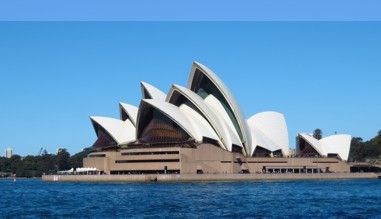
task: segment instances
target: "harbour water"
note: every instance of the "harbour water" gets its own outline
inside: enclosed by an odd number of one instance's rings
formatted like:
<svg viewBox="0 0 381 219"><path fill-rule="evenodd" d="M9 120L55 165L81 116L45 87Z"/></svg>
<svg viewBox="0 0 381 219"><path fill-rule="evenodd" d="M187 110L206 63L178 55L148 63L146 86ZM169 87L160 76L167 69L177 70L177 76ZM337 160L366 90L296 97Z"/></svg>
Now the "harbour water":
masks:
<svg viewBox="0 0 381 219"><path fill-rule="evenodd" d="M10 180L0 180L1 195L0 204L0 213L2 218L105 218L207 218L217 218L221 217L230 218L381 218L381 180L356 180L292 181L218 182L160 183L156 182L148 183L75 183L67 182L45 183L38 179L34 180L26 180L18 179L16 183Z"/></svg>

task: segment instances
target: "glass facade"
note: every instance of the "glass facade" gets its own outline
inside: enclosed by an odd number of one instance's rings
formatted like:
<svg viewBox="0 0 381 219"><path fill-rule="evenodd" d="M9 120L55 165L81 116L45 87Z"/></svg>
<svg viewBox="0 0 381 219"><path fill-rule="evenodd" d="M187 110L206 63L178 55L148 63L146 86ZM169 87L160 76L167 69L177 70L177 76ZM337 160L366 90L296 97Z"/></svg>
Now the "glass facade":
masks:
<svg viewBox="0 0 381 219"><path fill-rule="evenodd" d="M121 119L121 120L125 121L129 118L128 115L124 110L125 109L121 109L121 117L120 115Z"/></svg>
<svg viewBox="0 0 381 219"><path fill-rule="evenodd" d="M196 69L196 70L193 83L192 82L191 90L198 94L198 95L204 99L209 95L212 95L218 99L221 103L227 113L235 128L242 142L244 142L243 134L242 133L238 122L233 112L233 111L225 97L212 81L206 76L198 69Z"/></svg>
<svg viewBox="0 0 381 219"><path fill-rule="evenodd" d="M174 91L173 95L172 95L170 100L168 101L179 107L183 104L187 105L189 107L195 111L200 115L206 120L207 120L209 124L213 127L212 125L204 114L204 113L200 111L198 107L186 97L182 94L177 91Z"/></svg>
<svg viewBox="0 0 381 219"><path fill-rule="evenodd" d="M299 137L299 142L298 142L300 154L300 156L311 157L320 156L320 154L306 141L303 138Z"/></svg>
<svg viewBox="0 0 381 219"><path fill-rule="evenodd" d="M93 147L104 147L117 146L117 142L105 131L105 129L98 125L96 125L97 134L98 138L93 145Z"/></svg>
<svg viewBox="0 0 381 219"><path fill-rule="evenodd" d="M143 87L142 86L143 92L143 99L152 99L152 98L148 91Z"/></svg>
<svg viewBox="0 0 381 219"><path fill-rule="evenodd" d="M268 150L260 146L257 146L255 149L254 154L253 152L253 157L271 157L271 151Z"/></svg>
<svg viewBox="0 0 381 219"><path fill-rule="evenodd" d="M172 120L165 115L160 111L154 108L150 108L144 117L146 118L143 124L141 132L139 130L139 135L138 137L140 142L145 143L169 143L182 142L190 140L190 136L178 125Z"/></svg>

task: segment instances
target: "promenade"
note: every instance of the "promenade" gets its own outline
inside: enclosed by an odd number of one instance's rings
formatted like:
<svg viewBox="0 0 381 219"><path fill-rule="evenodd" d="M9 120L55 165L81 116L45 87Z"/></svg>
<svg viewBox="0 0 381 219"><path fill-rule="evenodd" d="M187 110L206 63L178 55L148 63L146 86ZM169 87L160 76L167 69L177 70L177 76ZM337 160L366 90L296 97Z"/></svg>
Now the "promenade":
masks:
<svg viewBox="0 0 381 219"><path fill-rule="evenodd" d="M153 181L162 182L194 182L217 181L264 181L287 180L334 180L338 179L342 180L351 179L378 179L379 174L373 173L311 173L306 174L301 174L151 174L133 175L135 174L127 175L46 175L42 176L42 180L46 182L155 182Z"/></svg>

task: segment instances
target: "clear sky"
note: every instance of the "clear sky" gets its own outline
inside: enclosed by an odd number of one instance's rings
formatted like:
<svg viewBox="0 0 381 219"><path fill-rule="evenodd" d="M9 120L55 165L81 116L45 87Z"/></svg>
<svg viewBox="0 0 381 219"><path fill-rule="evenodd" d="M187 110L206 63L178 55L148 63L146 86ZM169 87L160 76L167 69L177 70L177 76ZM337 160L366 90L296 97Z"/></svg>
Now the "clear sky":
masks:
<svg viewBox="0 0 381 219"><path fill-rule="evenodd" d="M192 61L198 61L209 67L225 82L241 105L246 117L267 110L278 111L285 115L289 131L290 146L294 147L296 134L300 132L311 132L316 128L322 129L324 136L339 133L347 133L367 140L375 136L381 128L380 84L381 80L381 22L375 22L0 22L0 153L3 157L7 147L11 147L17 155L37 155L41 147L53 153L59 147L67 148L72 155L89 146L97 139L89 118L91 115L119 117L118 103L122 101L138 106L141 96L140 81L148 82L167 93L172 83L186 86Z"/></svg>
<svg viewBox="0 0 381 219"><path fill-rule="evenodd" d="M227 0L110 0L12 0L4 0L0 2L0 20L33 20L35 21L48 20L101 21L119 20L140 21L166 21L170 20L193 21L245 21L260 20L273 21L286 20L290 21L301 20L349 21L381 20L381 0L262 0L241 0L237 1Z"/></svg>

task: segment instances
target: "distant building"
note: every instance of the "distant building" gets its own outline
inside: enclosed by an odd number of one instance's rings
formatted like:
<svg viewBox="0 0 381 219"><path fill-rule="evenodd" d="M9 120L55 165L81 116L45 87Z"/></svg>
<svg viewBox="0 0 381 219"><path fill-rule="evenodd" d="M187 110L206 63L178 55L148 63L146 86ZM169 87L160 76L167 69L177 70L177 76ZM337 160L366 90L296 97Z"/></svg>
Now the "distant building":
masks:
<svg viewBox="0 0 381 219"><path fill-rule="evenodd" d="M296 154L296 149L294 149L290 148L289 151L289 156L295 156Z"/></svg>
<svg viewBox="0 0 381 219"><path fill-rule="evenodd" d="M7 158L11 158L13 154L12 149L11 148L7 148L6 151L6 156Z"/></svg>

